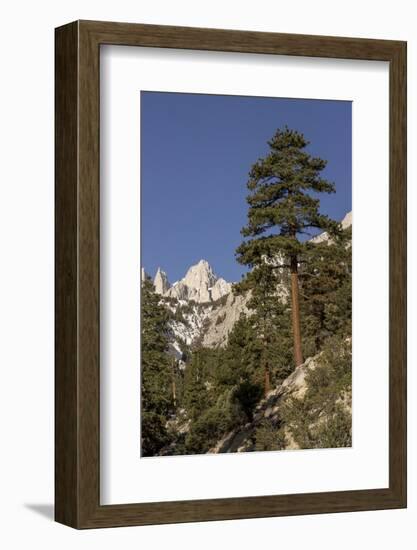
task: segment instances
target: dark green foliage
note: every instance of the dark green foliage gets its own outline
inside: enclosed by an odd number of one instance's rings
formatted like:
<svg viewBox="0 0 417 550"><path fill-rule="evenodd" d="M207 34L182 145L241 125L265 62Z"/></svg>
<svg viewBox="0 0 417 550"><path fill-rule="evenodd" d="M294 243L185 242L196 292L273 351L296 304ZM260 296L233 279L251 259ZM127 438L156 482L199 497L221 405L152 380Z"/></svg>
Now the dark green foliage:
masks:
<svg viewBox="0 0 417 550"><path fill-rule="evenodd" d="M274 260L279 257L289 258L304 252L304 244L295 237L305 234L312 228L337 231L337 224L319 212L319 200L310 193L335 193L334 184L322 178L320 174L327 164L325 160L310 156L306 150L308 142L301 133L287 128L278 131L268 143L270 150L266 157L257 161L252 167L247 185L249 193L247 200L249 206L247 226L242 229L243 236L251 238L243 242L237 250L237 258L240 263L253 267L263 263L265 258Z"/></svg>
<svg viewBox="0 0 417 550"><path fill-rule="evenodd" d="M326 343L323 351L317 360L318 366L306 375L307 390L302 399L289 397L282 408L282 420L290 431L292 436L300 448L324 448L345 447L351 445L351 415L350 411L351 401L351 344L349 339L337 337L332 337Z"/></svg>
<svg viewBox="0 0 417 550"><path fill-rule="evenodd" d="M142 291L141 295L142 301L142 323L141 346L142 353L141 386L142 420L142 456L153 456L167 443L168 439L165 425L168 415L172 413L171 374L167 352L168 344L167 336L168 330L168 313L164 307L158 304L159 300L150 281L145 280L142 285Z"/></svg>
<svg viewBox="0 0 417 550"><path fill-rule="evenodd" d="M196 304L198 308L204 308L208 306L210 306L214 308L215 309L225 305L227 301L228 297L228 295L226 294L216 300L205 302L194 303Z"/></svg>
<svg viewBox="0 0 417 550"><path fill-rule="evenodd" d="M174 306L176 306L178 303L177 299L174 297L166 296L162 296L164 297L160 297L160 301L164 304Z"/></svg>
<svg viewBox="0 0 417 550"><path fill-rule="evenodd" d="M265 418L260 424L255 431L255 451L272 451L285 449L286 445L286 440L282 430L279 426Z"/></svg>
<svg viewBox="0 0 417 550"><path fill-rule="evenodd" d="M259 344L254 333L251 321L248 317L242 315L236 323L229 337L228 345L222 353L222 359L215 374L216 380L217 387L233 387L244 381L256 378L255 374L260 357L260 349Z"/></svg>
<svg viewBox="0 0 417 550"><path fill-rule="evenodd" d="M184 397L184 404L189 418L194 421L211 405L214 399L214 394L212 390L213 385L211 372L215 364L215 350L209 350L203 349L194 351L191 357L191 361L188 365L185 374L184 382L185 386Z"/></svg>
<svg viewBox="0 0 417 550"><path fill-rule="evenodd" d="M233 397L233 392L229 391L225 391L222 395L220 395L212 406L202 412L195 420L192 424L185 441L187 451L189 454L202 453L206 452L217 443L220 438L235 427L240 425L243 420L242 413L237 403Z"/></svg>
<svg viewBox="0 0 417 550"><path fill-rule="evenodd" d="M190 300L186 305L182 305L181 307L181 311L183 315L192 313L194 309L196 306L195 302L194 302Z"/></svg>
<svg viewBox="0 0 417 550"><path fill-rule="evenodd" d="M279 383L290 373L292 362L292 340L290 311L287 303L288 299L288 288L285 275L278 270L271 269L267 264L261 264L252 270L241 283L234 285L234 292L239 293L251 292L251 297L247 304L251 311L251 314L247 321L250 327L248 337L252 341L256 341L258 356L256 361L258 382L260 382L264 374L260 368L263 360L268 362L273 385Z"/></svg>
<svg viewBox="0 0 417 550"><path fill-rule="evenodd" d="M250 422L253 420L253 412L256 405L262 397L262 387L258 384L254 383L249 380L246 380L239 383L234 392L233 395L234 398L238 404L246 419Z"/></svg>
<svg viewBox="0 0 417 550"><path fill-rule="evenodd" d="M223 306L226 304L228 297L228 295L226 294L217 300L212 302L212 305L217 308L218 307Z"/></svg>
<svg viewBox="0 0 417 550"><path fill-rule="evenodd" d="M326 241L319 243L308 243L303 258L304 262L300 271L302 324L304 337L304 348L306 356L311 356L320 350L325 339L336 334L351 334L352 300L352 279L351 228L344 231L340 232L331 239L330 244Z"/></svg>
<svg viewBox="0 0 417 550"><path fill-rule="evenodd" d="M142 448L142 456L146 457L158 455L161 450L170 442L170 438L166 428L166 420L164 415L144 410L142 412L142 424L141 422L142 430L141 434Z"/></svg>
<svg viewBox="0 0 417 550"><path fill-rule="evenodd" d="M224 349L214 349L202 348L194 350L191 361L186 370L185 377L185 394L184 405L191 423L185 441L186 448L188 454L207 452L223 436L228 432L252 420L253 411L262 396L262 388L256 379L256 367L259 356L256 340L252 339L251 326L246 317L242 317L236 324L229 338L229 345Z"/></svg>

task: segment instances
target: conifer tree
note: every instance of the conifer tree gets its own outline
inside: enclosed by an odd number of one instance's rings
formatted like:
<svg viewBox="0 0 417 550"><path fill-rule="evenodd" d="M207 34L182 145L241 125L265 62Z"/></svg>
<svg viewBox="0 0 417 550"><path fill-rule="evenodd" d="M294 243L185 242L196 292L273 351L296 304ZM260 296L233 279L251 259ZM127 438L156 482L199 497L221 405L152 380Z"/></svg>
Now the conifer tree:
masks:
<svg viewBox="0 0 417 550"><path fill-rule="evenodd" d="M143 456L155 456L168 442L168 436L166 428L166 422L173 409L172 397L170 360L167 353L168 345L168 311L159 302L159 296L155 294L152 282L146 279L142 284L141 295L142 300L141 309L142 316L141 331L141 374L142 378L141 385L142 416L141 433Z"/></svg>
<svg viewBox="0 0 417 550"><path fill-rule="evenodd" d="M287 320L286 291L283 285L283 275L277 270L272 268L265 262L255 266L253 270L247 274L243 281L234 285L234 292L243 293L250 291L250 298L247 304L249 308L253 313L248 320L259 343L259 362L262 368L262 382L265 397L271 389L272 369L277 358L284 355L287 344L285 337L287 330Z"/></svg>
<svg viewBox="0 0 417 550"><path fill-rule="evenodd" d="M311 193L335 193L335 185L320 176L327 162L320 158L311 156L305 149L309 143L301 133L286 127L283 130L279 129L268 143L270 150L266 157L259 159L251 168L247 185L249 192L247 197L248 209L248 223L241 231L246 240L237 248L237 260L248 267L272 271L286 269L290 272L291 288L291 305L294 359L296 367L303 363L300 321L299 286L298 275L299 264L305 245L300 239L301 235L309 234L309 230L314 229L336 231L338 224L319 212L319 199L315 198ZM272 295L276 294L276 288L271 288Z"/></svg>
<svg viewBox="0 0 417 550"><path fill-rule="evenodd" d="M322 347L325 340L335 334L343 334L348 337L351 333L352 299L352 279L351 228L347 228L336 235L329 241L323 241L319 243L310 242L306 244L306 250L303 256L304 261L300 271L301 295L302 293L301 309L305 327L305 334L314 340L314 346L310 351L311 355L317 353Z"/></svg>
<svg viewBox="0 0 417 550"><path fill-rule="evenodd" d="M212 364L212 350L204 348L195 348L192 352L191 359L185 371L184 386L184 402L189 418L194 422L212 403L211 397L207 383L210 387L210 378L209 371Z"/></svg>
<svg viewBox="0 0 417 550"><path fill-rule="evenodd" d="M258 340L256 338L253 315L249 317L244 314L241 314L229 335L227 344L222 355L221 362L216 372L216 382L218 387L225 386L236 386L245 381L251 380L255 383L261 382L256 379L256 373L257 367L261 361L261 356L262 350Z"/></svg>
<svg viewBox="0 0 417 550"><path fill-rule="evenodd" d="M216 370L216 391L220 392L224 388L228 387L233 389L233 395L248 421L252 419L253 409L262 396L262 381L259 377L259 371L258 367L262 360L262 348L256 336L255 322L254 315L248 316L242 313L233 328L229 336L227 345L222 354L221 359L221 363Z"/></svg>

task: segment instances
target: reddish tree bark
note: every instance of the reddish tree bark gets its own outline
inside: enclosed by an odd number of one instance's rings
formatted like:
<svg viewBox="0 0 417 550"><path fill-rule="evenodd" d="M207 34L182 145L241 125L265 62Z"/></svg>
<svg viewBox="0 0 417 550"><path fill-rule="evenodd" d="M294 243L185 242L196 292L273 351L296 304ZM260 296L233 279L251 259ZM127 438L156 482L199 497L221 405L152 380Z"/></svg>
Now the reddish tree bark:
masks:
<svg viewBox="0 0 417 550"><path fill-rule="evenodd" d="M302 348L301 341L300 318L299 295L298 266L297 257L293 257L291 260L291 286L292 318L292 322L294 345L294 359L296 367L300 366L303 362Z"/></svg>

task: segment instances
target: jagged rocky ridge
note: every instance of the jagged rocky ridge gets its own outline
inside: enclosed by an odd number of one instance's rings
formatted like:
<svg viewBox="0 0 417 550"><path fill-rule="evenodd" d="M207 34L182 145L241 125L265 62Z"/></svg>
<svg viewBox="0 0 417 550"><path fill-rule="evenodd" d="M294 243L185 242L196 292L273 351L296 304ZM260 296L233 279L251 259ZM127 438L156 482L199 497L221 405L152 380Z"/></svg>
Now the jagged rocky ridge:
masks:
<svg viewBox="0 0 417 550"><path fill-rule="evenodd" d="M161 302L173 313L173 318L170 322L170 353L178 359L183 355L184 349L197 343L207 347L224 346L227 342L227 337L242 312L246 312L247 297L235 296L232 291L232 284L217 276L206 260L201 260L195 265L190 267L185 275L181 280L171 284L166 273L159 267L153 280L155 292L161 296ZM143 270L142 279L146 276Z"/></svg>
<svg viewBox="0 0 417 550"><path fill-rule="evenodd" d="M222 278L218 278L207 261L202 259L197 264L190 267L183 279L171 285L168 280L167 274L158 267L154 280L155 291L162 296L182 300L193 301L197 303L208 303L217 301L223 296L230 293L232 288L232 284L227 282Z"/></svg>

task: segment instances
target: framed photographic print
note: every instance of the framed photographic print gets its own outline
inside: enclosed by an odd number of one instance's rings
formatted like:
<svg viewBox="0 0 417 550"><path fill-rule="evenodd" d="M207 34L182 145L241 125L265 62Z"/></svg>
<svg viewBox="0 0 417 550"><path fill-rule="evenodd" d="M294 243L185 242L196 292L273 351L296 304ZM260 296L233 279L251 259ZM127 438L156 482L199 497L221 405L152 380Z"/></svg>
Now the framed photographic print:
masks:
<svg viewBox="0 0 417 550"><path fill-rule="evenodd" d="M405 42L100 22L78 21L56 29L56 520L75 529L398 508L406 507L406 46Z"/></svg>

